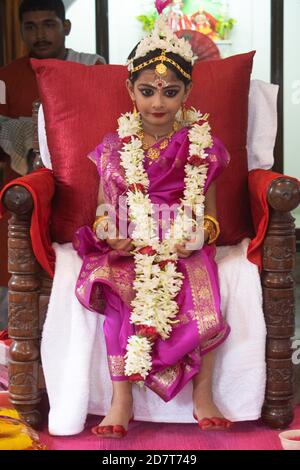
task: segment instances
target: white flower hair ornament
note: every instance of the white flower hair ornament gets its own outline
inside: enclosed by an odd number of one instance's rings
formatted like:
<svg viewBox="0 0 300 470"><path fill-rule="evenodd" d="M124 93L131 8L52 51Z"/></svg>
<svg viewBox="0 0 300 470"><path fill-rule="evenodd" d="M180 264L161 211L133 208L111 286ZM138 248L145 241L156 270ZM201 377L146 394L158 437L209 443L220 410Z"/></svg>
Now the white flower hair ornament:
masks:
<svg viewBox="0 0 300 470"><path fill-rule="evenodd" d="M191 79L191 76L185 71L173 60L166 56L167 53L171 52L180 56L187 62L190 62L193 66L198 57L194 55L191 45L185 38L178 38L167 23L167 19L162 13L156 20L153 31L140 42L136 50L135 56L126 62L130 73L134 73L139 71L151 64L160 61L156 68L156 73L161 76L166 75L167 69L165 62L170 63L176 67L185 78ZM163 50L160 56L153 58L135 67L133 62L140 58L145 57L148 53L158 49Z"/></svg>

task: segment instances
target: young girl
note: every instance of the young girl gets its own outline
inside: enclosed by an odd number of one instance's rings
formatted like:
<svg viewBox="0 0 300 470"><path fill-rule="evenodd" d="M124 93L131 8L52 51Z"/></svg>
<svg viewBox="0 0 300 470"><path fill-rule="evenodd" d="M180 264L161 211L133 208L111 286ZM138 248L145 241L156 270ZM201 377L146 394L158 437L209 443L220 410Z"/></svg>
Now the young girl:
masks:
<svg viewBox="0 0 300 470"><path fill-rule="evenodd" d="M142 382L167 402L175 397L188 381L193 380L194 417L201 429L224 429L231 425L216 407L212 397L212 376L215 348L225 340L230 329L222 320L214 244L219 234L214 181L229 162L228 154L219 140L212 138L207 118L193 109L185 110L184 106L192 86L191 74L194 58L190 45L183 39L179 39L166 27L163 17L158 19L153 33L141 42L130 56L127 88L134 105L134 112L121 116L117 133L106 136L103 142L90 156L97 166L100 177L98 216L93 228L85 227L78 229L73 245L84 261L77 284L76 293L79 300L86 308L105 315L104 330L113 391L111 409L101 423L91 431L102 437L122 437L127 433L128 423L133 417L132 386L134 382ZM130 231L124 234L124 227Z"/></svg>

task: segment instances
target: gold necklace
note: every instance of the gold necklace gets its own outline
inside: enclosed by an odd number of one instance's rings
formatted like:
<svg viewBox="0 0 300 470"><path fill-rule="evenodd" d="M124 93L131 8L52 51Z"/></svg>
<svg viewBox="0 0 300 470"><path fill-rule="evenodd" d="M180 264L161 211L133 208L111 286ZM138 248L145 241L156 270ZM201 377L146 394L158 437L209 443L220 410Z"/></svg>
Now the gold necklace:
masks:
<svg viewBox="0 0 300 470"><path fill-rule="evenodd" d="M138 135L142 142L142 147L145 152L145 156L151 160L155 160L159 158L160 156L161 151L167 148L171 139L175 132L173 129L170 133L165 136L162 136L153 144L146 143L144 140L144 131L141 131Z"/></svg>

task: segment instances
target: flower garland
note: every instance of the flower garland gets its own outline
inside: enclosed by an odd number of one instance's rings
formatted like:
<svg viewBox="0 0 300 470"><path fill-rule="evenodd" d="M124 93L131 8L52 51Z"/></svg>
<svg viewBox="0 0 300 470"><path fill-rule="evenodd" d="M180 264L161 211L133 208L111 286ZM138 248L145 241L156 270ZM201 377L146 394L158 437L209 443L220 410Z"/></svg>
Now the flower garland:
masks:
<svg viewBox="0 0 300 470"><path fill-rule="evenodd" d="M211 129L206 116L192 108L185 113L185 119L178 113L176 118L182 126L189 127L189 155L185 170L185 184L184 195L172 227L168 232L164 240L160 243L154 216L154 209L148 193L149 179L143 165L144 153L140 136L142 125L140 114L127 113L121 116L118 121L118 134L124 144L120 152L121 164L125 171L125 177L128 185L127 198L129 210L129 217L134 226L132 237L134 247L135 274L134 289L136 294L132 304L131 322L136 326L136 334L130 337L128 341L125 359L125 374L133 381L144 381L152 368L152 360L151 353L154 342L159 338L165 340L169 338L178 312L176 297L180 291L184 276L176 270L178 257L175 245L186 240L192 231L198 228L197 220L186 213L186 208L192 208L192 213L201 218L204 214L204 189L208 169L206 149L212 147Z"/></svg>

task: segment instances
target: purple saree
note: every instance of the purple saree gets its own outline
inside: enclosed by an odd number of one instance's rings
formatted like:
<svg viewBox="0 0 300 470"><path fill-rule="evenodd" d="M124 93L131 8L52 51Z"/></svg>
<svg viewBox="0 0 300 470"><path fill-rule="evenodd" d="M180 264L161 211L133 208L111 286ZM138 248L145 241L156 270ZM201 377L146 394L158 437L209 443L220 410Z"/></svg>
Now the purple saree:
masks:
<svg viewBox="0 0 300 470"><path fill-rule="evenodd" d="M200 369L202 356L222 343L229 333L229 328L221 316L217 268L214 260L215 246L204 245L202 249L194 252L188 259L179 259L177 269L184 274L183 286L177 298L179 309L177 320L169 339L165 341L157 340L153 348L152 369L144 383L166 401L171 400ZM76 287L76 294L80 302L88 309L105 315L104 329L111 380L128 380L124 374L125 356L128 337L134 334L134 327L130 322L130 304L134 297L133 285L134 275L134 259L124 253L113 250L103 241L99 241L90 227L86 226L79 229L74 238L74 247L83 259L83 263ZM153 204L165 204L170 206L179 202L184 190L184 170L189 151L188 129L182 129L171 137L168 147L162 150L157 160L145 159L145 167L150 181L149 195ZM117 208L119 197L126 194L127 188L118 153L123 145L116 134L106 136L103 142L89 157L96 163L102 183L106 202ZM205 191L229 163L229 156L221 142L215 138L213 147L207 150L209 167Z"/></svg>

